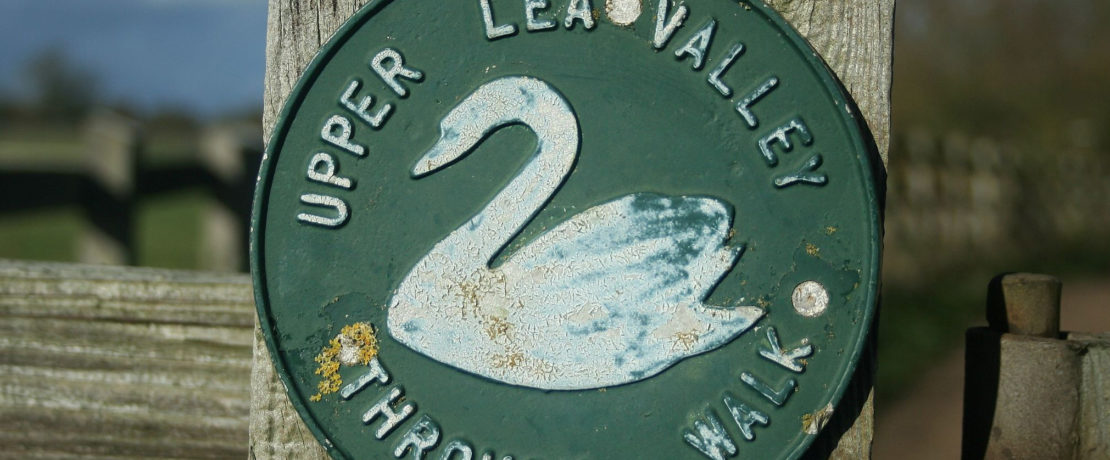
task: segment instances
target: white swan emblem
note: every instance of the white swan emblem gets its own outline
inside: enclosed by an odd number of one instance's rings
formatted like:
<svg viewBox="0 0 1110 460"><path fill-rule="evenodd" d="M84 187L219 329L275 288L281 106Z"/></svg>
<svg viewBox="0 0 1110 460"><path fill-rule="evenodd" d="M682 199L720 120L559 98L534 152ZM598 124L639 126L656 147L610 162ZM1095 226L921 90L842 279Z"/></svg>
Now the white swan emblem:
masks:
<svg viewBox="0 0 1110 460"><path fill-rule="evenodd" d="M388 332L403 345L445 364L504 383L549 390L572 390L605 387L637 381L655 375L684 358L720 347L749 328L764 312L748 305L720 309L702 302L739 259L742 248L725 246L731 227L731 210L714 198L635 193L595 206L550 229L511 255L499 266L491 268L491 261L540 210L570 172L578 152L579 134L577 119L565 98L546 82L530 77L503 77L484 84L456 106L441 122L439 140L412 168L414 178L426 176L468 154L491 132L514 123L529 127L538 136L538 147L527 164L482 210L435 245L407 274L389 301Z"/></svg>

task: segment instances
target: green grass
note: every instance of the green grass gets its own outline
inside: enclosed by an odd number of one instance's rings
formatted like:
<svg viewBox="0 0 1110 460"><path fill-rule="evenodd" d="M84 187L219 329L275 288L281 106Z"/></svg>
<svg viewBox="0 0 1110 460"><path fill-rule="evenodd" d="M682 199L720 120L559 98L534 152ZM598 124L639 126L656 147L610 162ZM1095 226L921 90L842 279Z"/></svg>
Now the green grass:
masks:
<svg viewBox="0 0 1110 460"><path fill-rule="evenodd" d="M182 269L196 269L199 263L198 250L204 207L208 199L204 191L200 189L193 189L163 195L144 200L137 206L136 229L137 265Z"/></svg>
<svg viewBox="0 0 1110 460"><path fill-rule="evenodd" d="M77 240L85 221L82 211L76 207L65 207L13 214L0 215L0 258L25 259L51 261L75 261Z"/></svg>

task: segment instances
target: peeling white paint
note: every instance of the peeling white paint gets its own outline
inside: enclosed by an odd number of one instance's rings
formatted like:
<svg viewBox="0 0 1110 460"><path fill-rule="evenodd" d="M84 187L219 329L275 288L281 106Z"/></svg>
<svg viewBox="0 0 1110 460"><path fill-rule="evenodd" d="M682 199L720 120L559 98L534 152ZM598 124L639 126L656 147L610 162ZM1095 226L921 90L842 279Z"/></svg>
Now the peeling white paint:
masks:
<svg viewBox="0 0 1110 460"><path fill-rule="evenodd" d="M481 211L434 246L410 271L393 295L388 314L388 330L393 337L410 348L446 364L505 383L551 390L589 389L628 383L655 375L683 358L715 349L747 330L764 312L752 306L716 307L703 302L740 257L743 248L726 246L732 219L730 206L714 198L635 193L601 204L575 215L516 251L498 267L490 268L490 262L546 203L569 173L578 153L579 124L568 102L549 84L530 77L504 77L482 85L443 119L439 141L414 165L413 176L421 178L462 158L493 131L513 123L530 127L538 137L538 146L528 163Z"/></svg>

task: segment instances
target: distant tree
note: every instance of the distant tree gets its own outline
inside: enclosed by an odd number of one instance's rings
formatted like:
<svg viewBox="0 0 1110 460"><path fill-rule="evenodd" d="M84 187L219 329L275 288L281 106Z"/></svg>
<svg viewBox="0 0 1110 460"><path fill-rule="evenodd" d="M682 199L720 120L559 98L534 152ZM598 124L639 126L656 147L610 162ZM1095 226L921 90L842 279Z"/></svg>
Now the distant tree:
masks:
<svg viewBox="0 0 1110 460"><path fill-rule="evenodd" d="M65 52L58 48L49 48L32 57L27 63L24 71L31 90L30 110L45 119L61 121L75 121L85 116L99 101L99 80L93 72L74 63Z"/></svg>

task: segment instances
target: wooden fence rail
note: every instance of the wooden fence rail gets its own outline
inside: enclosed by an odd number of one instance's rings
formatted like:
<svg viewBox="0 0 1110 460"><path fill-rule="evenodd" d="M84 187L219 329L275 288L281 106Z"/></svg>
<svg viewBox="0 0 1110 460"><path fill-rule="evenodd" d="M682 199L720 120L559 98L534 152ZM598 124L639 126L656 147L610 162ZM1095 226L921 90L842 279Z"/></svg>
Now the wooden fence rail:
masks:
<svg viewBox="0 0 1110 460"><path fill-rule="evenodd" d="M254 318L253 300L249 277L151 269L22 262L0 260L0 458L246 458Z"/></svg>

